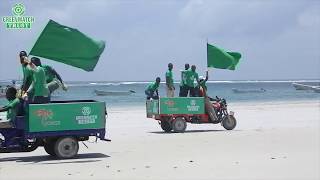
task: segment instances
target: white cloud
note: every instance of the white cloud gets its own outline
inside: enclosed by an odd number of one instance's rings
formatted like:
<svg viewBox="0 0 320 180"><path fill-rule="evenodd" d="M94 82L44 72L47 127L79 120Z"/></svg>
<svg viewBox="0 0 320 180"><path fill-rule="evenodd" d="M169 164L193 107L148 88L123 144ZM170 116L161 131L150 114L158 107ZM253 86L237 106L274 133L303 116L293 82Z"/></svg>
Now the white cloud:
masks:
<svg viewBox="0 0 320 180"><path fill-rule="evenodd" d="M17 78L20 69L16 70L8 69L1 65L5 63L9 67L18 67L17 52L23 49L27 49L32 43L50 17L62 24L77 28L81 31L96 39L107 40L106 48L94 72L88 73L62 64L50 62L67 80L77 80L79 76L83 80L140 80L152 79L158 75L162 75L168 62L173 61L177 71L187 62L197 65L201 74L206 65L206 40L208 36L210 42L230 50L242 52L243 56L238 70L233 72L214 70L214 79L267 79L300 78L315 78L320 76L316 65L319 61L319 34L320 30L319 19L319 1L291 1L285 0L258 1L244 0L233 1L229 0L223 1L208 0L172 1L26 1L27 13L36 17L35 27L29 31L13 31L0 28L1 39L0 44L0 79L7 78ZM0 7L1 15L12 6L8 3ZM298 75L295 70L301 66L308 66Z"/></svg>

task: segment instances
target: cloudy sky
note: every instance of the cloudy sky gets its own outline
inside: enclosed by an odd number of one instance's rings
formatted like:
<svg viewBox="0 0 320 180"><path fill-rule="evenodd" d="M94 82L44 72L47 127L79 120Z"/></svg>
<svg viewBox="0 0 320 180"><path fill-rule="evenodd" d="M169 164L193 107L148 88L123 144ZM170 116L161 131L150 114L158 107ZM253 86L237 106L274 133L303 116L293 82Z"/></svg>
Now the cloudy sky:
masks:
<svg viewBox="0 0 320 180"><path fill-rule="evenodd" d="M67 1L63 0L51 1L38 0L28 1L11 1L0 1L0 17L12 15L11 8L16 2L22 2L26 8L25 16L35 16L35 21L31 30L5 30L3 23L0 27L0 80L22 78L21 69L18 62L17 53L21 50L30 50L38 36L50 18L61 24L76 28L95 39L106 41L106 48L93 72L86 72L82 70L48 60L43 60L43 64L52 64L65 80L124 81L151 80L157 76L164 77L168 61L174 64L175 79L179 80L179 71L186 62L197 65L198 73L203 74L206 67L206 41L228 50L241 52L242 56L238 69L234 71L210 69L210 80L270 80L293 79L320 79L320 0L176 0L119 0Z"/></svg>

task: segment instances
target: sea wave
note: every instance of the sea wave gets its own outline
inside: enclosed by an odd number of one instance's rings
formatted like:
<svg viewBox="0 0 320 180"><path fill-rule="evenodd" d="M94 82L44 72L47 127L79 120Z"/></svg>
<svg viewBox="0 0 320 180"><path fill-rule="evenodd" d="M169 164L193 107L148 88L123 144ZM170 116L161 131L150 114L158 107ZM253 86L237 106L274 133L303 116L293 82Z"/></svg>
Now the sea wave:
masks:
<svg viewBox="0 0 320 180"><path fill-rule="evenodd" d="M244 83L291 83L295 82L302 83L320 83L320 80L209 80L211 81L207 81L207 83L222 83L222 84L226 83L231 84ZM68 83L67 81L68 86L74 87L75 86L79 87L79 86L83 87L84 86L89 86L93 87L100 86L112 86L129 85L148 84L154 81L124 81L120 82L72 82ZM180 81L176 81L173 83L178 84L180 83ZM161 82L161 84L165 84L165 82Z"/></svg>
<svg viewBox="0 0 320 180"><path fill-rule="evenodd" d="M292 83L296 82L305 83L320 83L320 80L242 80L226 81L222 81L218 80L216 81L207 81L207 83Z"/></svg>

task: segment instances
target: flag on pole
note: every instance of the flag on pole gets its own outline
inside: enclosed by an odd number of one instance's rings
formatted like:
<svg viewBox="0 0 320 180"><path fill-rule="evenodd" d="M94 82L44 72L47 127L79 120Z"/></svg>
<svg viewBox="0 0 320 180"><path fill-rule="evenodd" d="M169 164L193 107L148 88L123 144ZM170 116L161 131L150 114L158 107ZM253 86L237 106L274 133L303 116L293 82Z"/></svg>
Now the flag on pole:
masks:
<svg viewBox="0 0 320 180"><path fill-rule="evenodd" d="M241 57L241 54L237 52L227 52L224 50L215 46L211 45L207 43L207 67L211 67L220 69L224 69L235 70L236 65L238 64Z"/></svg>
<svg viewBox="0 0 320 180"><path fill-rule="evenodd" d="M29 54L35 56L41 57L56 61L76 67L80 68L86 71L93 71L105 47L105 41L96 41L89 37L84 34L76 29L62 25L50 19L49 22L41 33L39 37L31 50Z"/></svg>

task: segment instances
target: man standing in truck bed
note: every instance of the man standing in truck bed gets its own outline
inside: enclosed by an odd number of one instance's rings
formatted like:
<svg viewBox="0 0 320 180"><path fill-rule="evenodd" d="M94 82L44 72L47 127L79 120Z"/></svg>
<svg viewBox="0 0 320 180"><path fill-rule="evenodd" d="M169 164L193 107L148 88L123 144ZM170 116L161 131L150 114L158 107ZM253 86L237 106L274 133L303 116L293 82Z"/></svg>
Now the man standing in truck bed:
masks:
<svg viewBox="0 0 320 180"><path fill-rule="evenodd" d="M31 62L37 66L39 66L43 68L45 72L46 78L46 82L50 92L50 94L54 92L56 90L61 86L63 90L65 90L66 92L67 89L61 77L51 66L47 65L42 65L40 59L36 57L32 57L31 60Z"/></svg>
<svg viewBox="0 0 320 180"><path fill-rule="evenodd" d="M168 65L168 70L165 75L166 75L166 79L167 93L167 97L174 97L174 92L175 90L174 83L172 69L173 69L173 65L174 64L170 63Z"/></svg>
<svg viewBox="0 0 320 180"><path fill-rule="evenodd" d="M198 96L197 94L196 87L198 86L199 82L199 77L197 72L196 71L196 67L197 66L193 65L191 66L191 70L188 70L186 78L186 85L188 88L190 92L189 95L190 97L194 97ZM197 84L194 83L195 79Z"/></svg>
<svg viewBox="0 0 320 180"><path fill-rule="evenodd" d="M183 70L181 70L181 79L180 86L179 97L187 97L188 95L189 89L186 83L188 82L186 82L187 80L187 76L190 66L187 62L185 65L185 69Z"/></svg>

